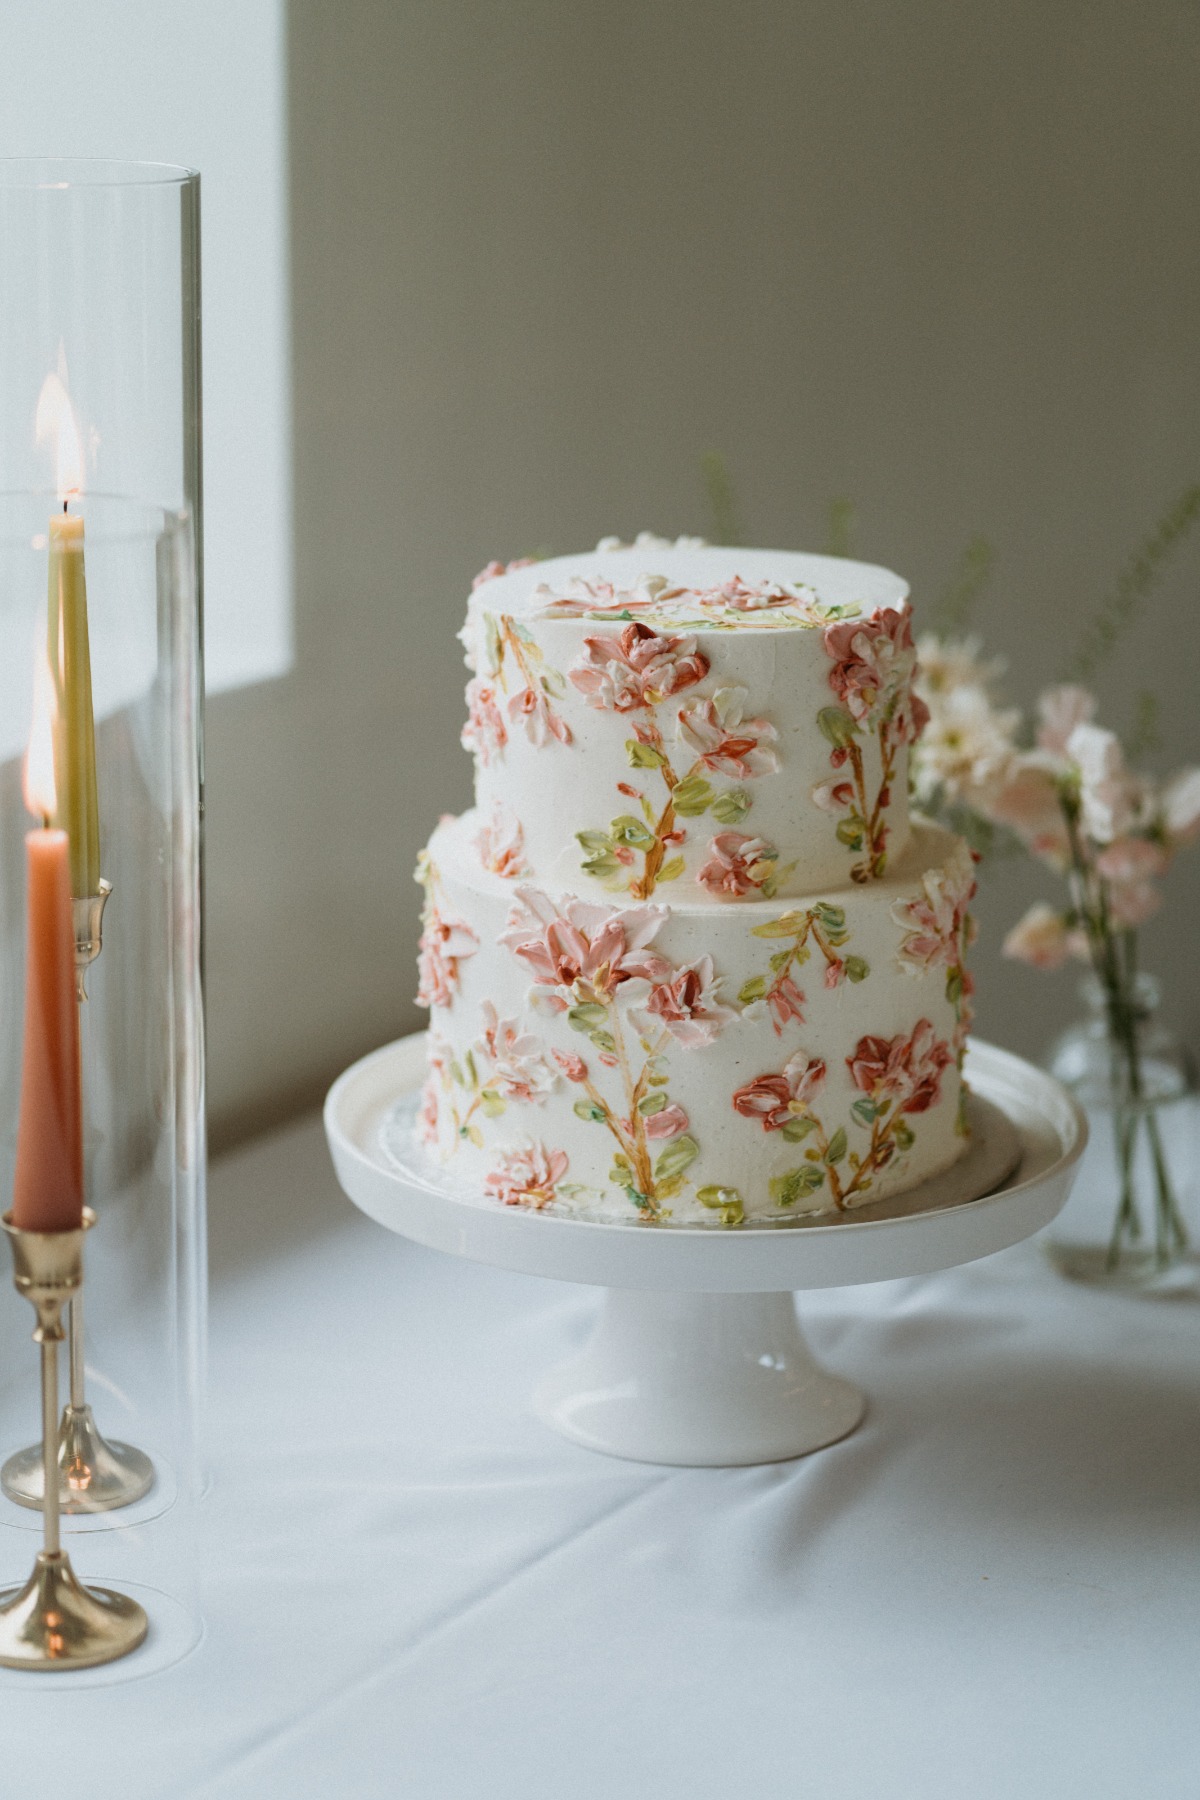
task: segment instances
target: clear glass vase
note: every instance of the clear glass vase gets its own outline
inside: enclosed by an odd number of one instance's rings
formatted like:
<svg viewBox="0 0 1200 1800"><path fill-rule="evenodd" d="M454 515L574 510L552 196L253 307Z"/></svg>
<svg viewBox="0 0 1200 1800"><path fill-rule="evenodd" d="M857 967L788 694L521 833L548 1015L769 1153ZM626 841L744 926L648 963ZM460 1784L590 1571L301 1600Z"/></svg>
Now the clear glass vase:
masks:
<svg viewBox="0 0 1200 1800"><path fill-rule="evenodd" d="M1157 980L1139 973L1133 987L1131 1028L1121 1039L1115 1031L1108 997L1100 982L1089 975L1079 989L1087 1014L1055 1040L1048 1057L1049 1070L1073 1092L1088 1116L1091 1138L1072 1196L1045 1239L1049 1256L1061 1273L1080 1282L1153 1290L1193 1285L1198 1267L1194 1252L1200 1115L1195 1068L1187 1049L1156 1015L1160 996Z"/></svg>

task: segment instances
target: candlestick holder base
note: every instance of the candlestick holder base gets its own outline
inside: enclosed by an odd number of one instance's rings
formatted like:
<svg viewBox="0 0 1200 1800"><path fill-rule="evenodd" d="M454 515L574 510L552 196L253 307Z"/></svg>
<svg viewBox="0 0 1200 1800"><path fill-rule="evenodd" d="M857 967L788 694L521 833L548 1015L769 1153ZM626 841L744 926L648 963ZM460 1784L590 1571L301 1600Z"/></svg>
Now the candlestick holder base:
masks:
<svg viewBox="0 0 1200 1800"><path fill-rule="evenodd" d="M0 1666L23 1669L85 1669L117 1660L135 1650L147 1636L148 1620L144 1609L133 1599L109 1589L84 1586L77 1580L66 1552L43 1550L37 1554L33 1571L23 1589L0 1592Z"/></svg>
<svg viewBox="0 0 1200 1800"><path fill-rule="evenodd" d="M117 1440L106 1439L96 1426L91 1406L66 1405L63 1410L59 1430L58 1462L60 1511L71 1516L124 1508L142 1499L154 1484L155 1470L151 1459L140 1449ZM41 1447L34 1445L11 1455L0 1469L0 1489L12 1502L31 1509L42 1510L44 1485Z"/></svg>

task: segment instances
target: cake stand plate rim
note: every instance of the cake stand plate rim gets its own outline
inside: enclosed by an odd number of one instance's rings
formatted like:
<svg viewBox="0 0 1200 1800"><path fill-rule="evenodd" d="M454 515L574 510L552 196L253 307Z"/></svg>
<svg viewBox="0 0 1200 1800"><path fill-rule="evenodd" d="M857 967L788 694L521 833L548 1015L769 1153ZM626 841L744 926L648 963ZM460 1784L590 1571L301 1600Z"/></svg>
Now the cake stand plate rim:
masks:
<svg viewBox="0 0 1200 1800"><path fill-rule="evenodd" d="M353 1063L330 1089L324 1110L326 1136L339 1181L350 1199L375 1222L431 1248L520 1272L602 1286L704 1292L761 1292L856 1284L932 1272L1007 1248L1048 1224L1065 1202L1087 1139L1087 1124L1077 1103L1053 1077L1009 1052L974 1039L969 1047L967 1072L974 1090L1006 1114L1021 1143L1021 1163L996 1191L968 1203L950 1203L932 1211L745 1232L681 1226L660 1229L531 1212L450 1198L407 1182L378 1146L379 1125L386 1109L421 1079L425 1034L416 1032Z"/></svg>

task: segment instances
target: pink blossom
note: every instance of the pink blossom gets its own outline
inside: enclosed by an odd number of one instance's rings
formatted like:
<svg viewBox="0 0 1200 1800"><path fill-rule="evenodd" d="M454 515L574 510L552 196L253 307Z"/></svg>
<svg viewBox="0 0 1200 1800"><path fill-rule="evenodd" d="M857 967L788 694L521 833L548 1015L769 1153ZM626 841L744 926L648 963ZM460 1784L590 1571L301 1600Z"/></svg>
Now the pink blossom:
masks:
<svg viewBox="0 0 1200 1800"><path fill-rule="evenodd" d="M694 598L701 606L738 611L753 611L797 603L797 593L777 584L766 580L756 583L748 583L736 574L724 583L710 589L696 591Z"/></svg>
<svg viewBox="0 0 1200 1800"><path fill-rule="evenodd" d="M532 566L536 559L525 557L515 559L505 564L497 560L490 561L472 580L472 591L489 581L522 568Z"/></svg>
<svg viewBox="0 0 1200 1800"><path fill-rule="evenodd" d="M696 879L716 897L722 899L735 899L760 889L774 871L778 853L775 847L763 839L732 831L716 834L710 844L710 860L697 871Z"/></svg>
<svg viewBox="0 0 1200 1800"><path fill-rule="evenodd" d="M464 747L478 755L481 764L485 767L503 752L508 740L508 734L503 715L499 708L495 687L478 675L468 683L466 690L468 719L462 730L461 739Z"/></svg>
<svg viewBox="0 0 1200 1800"><path fill-rule="evenodd" d="M568 1159L566 1153L559 1150L548 1151L543 1144L532 1142L500 1152L497 1166L485 1178L485 1188L505 1205L524 1206L540 1211L556 1200L556 1185L567 1171Z"/></svg>
<svg viewBox="0 0 1200 1800"><path fill-rule="evenodd" d="M1069 857L1069 841L1056 776L1043 760L1035 756L1013 758L1005 778L988 803L988 816L1014 830L1034 855L1060 868Z"/></svg>
<svg viewBox="0 0 1200 1800"><path fill-rule="evenodd" d="M477 951L479 938L464 921L444 919L432 904L428 910L419 946L419 983L417 1003L424 1006L449 1007L460 982L460 962Z"/></svg>
<svg viewBox="0 0 1200 1800"><path fill-rule="evenodd" d="M484 824L476 835L475 842L483 866L491 872L505 879L517 879L524 871L524 837L522 825L510 808L498 801L493 806L491 821Z"/></svg>
<svg viewBox="0 0 1200 1800"><path fill-rule="evenodd" d="M1108 897L1109 914L1113 924L1120 928L1132 929L1145 923L1161 906L1161 895L1153 883L1146 881L1132 881L1111 886Z"/></svg>
<svg viewBox="0 0 1200 1800"><path fill-rule="evenodd" d="M819 781L812 792L813 804L819 807L822 812L832 813L838 818L849 807L854 805L854 782L839 779L835 781Z"/></svg>
<svg viewBox="0 0 1200 1800"><path fill-rule="evenodd" d="M781 1035L785 1025L792 1019L802 1023L804 1019L803 1007L806 1003L805 993L798 989L790 976L785 976L775 984L766 997L766 1003L771 1014L776 1035Z"/></svg>
<svg viewBox="0 0 1200 1800"><path fill-rule="evenodd" d="M1062 758L1066 757L1068 741L1077 726L1091 722L1097 710L1097 701L1089 691L1078 685L1064 684L1046 689L1039 697L1037 739L1039 748L1053 757Z"/></svg>
<svg viewBox="0 0 1200 1800"><path fill-rule="evenodd" d="M835 957L827 963L824 976L824 985L827 990L834 990L844 982L846 973L844 961Z"/></svg>
<svg viewBox="0 0 1200 1800"><path fill-rule="evenodd" d="M941 1073L953 1060L950 1048L945 1042L937 1039L933 1025L926 1019L920 1019L907 1039L902 1033L890 1040L870 1035L861 1038L852 1055L846 1059L854 1085L877 1102L886 1098L894 1100L901 1112L915 1114L925 1111L939 1099Z"/></svg>
<svg viewBox="0 0 1200 1800"><path fill-rule="evenodd" d="M969 851L961 843L956 846L943 868L926 872L922 879L922 893L914 899L894 902L891 917L907 932L898 954L901 967L910 972L923 972L941 965L951 970L961 965L965 947L964 936L969 929L967 908L976 891L974 863Z"/></svg>
<svg viewBox="0 0 1200 1800"><path fill-rule="evenodd" d="M435 1147L438 1141L438 1098L436 1077L432 1071L427 1076L421 1091L421 1098L417 1121L418 1134L422 1143L427 1147Z"/></svg>
<svg viewBox="0 0 1200 1800"><path fill-rule="evenodd" d="M661 956L646 950L667 915L663 906L616 909L566 896L559 907L541 890L524 885L517 890L518 901L499 940L525 962L537 978L534 1001L560 1012L573 1002L609 1003L620 985L632 979L661 980L670 967Z"/></svg>
<svg viewBox="0 0 1200 1800"><path fill-rule="evenodd" d="M522 724L529 740L537 747L542 747L551 735L566 746L572 742L572 734L569 727L552 705L544 689L540 686L530 685L511 696L506 705L511 722Z"/></svg>
<svg viewBox="0 0 1200 1800"><path fill-rule="evenodd" d="M1048 971L1059 968L1071 954L1070 932L1061 914L1045 902L1034 903L1003 939L1002 951L1005 956L1025 962L1036 968Z"/></svg>
<svg viewBox="0 0 1200 1800"><path fill-rule="evenodd" d="M480 1047L492 1065L486 1084L508 1100L541 1103L552 1090L558 1081L557 1070L548 1062L543 1045L533 1033L523 1032L517 1021L499 1018L491 1000L483 1004L484 1031Z"/></svg>
<svg viewBox="0 0 1200 1800"><path fill-rule="evenodd" d="M720 979L714 976L712 957L706 955L694 963L669 969L665 978L653 987L645 1004L645 1011L660 1019L673 1038L686 1049L710 1045L729 1022L737 1016L735 1009L719 1003Z"/></svg>
<svg viewBox="0 0 1200 1800"><path fill-rule="evenodd" d="M609 580L573 577L562 591L556 591L546 583L538 587L533 594L534 603L546 616L567 617L598 613L622 614L646 609L661 601L666 584L663 577L642 576L633 588L620 589Z"/></svg>
<svg viewBox="0 0 1200 1800"><path fill-rule="evenodd" d="M835 666L829 671L829 686L857 722L871 724L882 709L910 686L916 660L909 611L880 608L866 620L841 622L825 627L824 646ZM910 709L909 719L914 736L929 715L921 702L918 711Z"/></svg>
<svg viewBox="0 0 1200 1800"><path fill-rule="evenodd" d="M1170 860L1167 852L1161 845L1143 837L1132 836L1116 839L1097 855L1095 865L1098 872L1110 883L1119 884L1145 881L1162 876L1166 871Z"/></svg>
<svg viewBox="0 0 1200 1800"><path fill-rule="evenodd" d="M1168 781L1163 790L1161 800L1163 826L1173 847L1192 840L1200 834L1200 768L1190 767L1180 771Z"/></svg>
<svg viewBox="0 0 1200 1800"><path fill-rule="evenodd" d="M643 623L631 622L616 636L597 635L585 638L586 658L571 668L569 678L593 708L621 713L652 707L668 697L703 680L709 669L708 657L697 649L695 637L662 636Z"/></svg>
<svg viewBox="0 0 1200 1800"><path fill-rule="evenodd" d="M650 1140L659 1140L673 1138L687 1130L689 1122L686 1112L677 1104L671 1103L661 1110L644 1118L645 1137Z"/></svg>
<svg viewBox="0 0 1200 1800"><path fill-rule="evenodd" d="M743 779L777 771L779 767L778 753L771 747L777 739L777 730L764 718L743 718L746 689L733 687L719 689L710 697L695 699L678 712L679 736L698 756L701 763L711 771Z"/></svg>
<svg viewBox="0 0 1200 1800"><path fill-rule="evenodd" d="M762 1075L736 1091L733 1096L733 1107L743 1116L758 1120L764 1131L780 1130L792 1119L805 1113L824 1082L827 1069L823 1060L810 1058L800 1050L789 1060L781 1073Z"/></svg>
<svg viewBox="0 0 1200 1800"><path fill-rule="evenodd" d="M565 1052L555 1049L552 1053L555 1061L569 1080L575 1083L581 1083L587 1080L587 1065L581 1056L572 1052Z"/></svg>

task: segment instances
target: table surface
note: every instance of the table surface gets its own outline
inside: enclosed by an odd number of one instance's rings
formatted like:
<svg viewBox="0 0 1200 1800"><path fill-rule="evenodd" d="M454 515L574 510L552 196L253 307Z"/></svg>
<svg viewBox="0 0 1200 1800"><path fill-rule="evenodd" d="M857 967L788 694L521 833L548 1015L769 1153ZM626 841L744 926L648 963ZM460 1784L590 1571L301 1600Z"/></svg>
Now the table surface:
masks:
<svg viewBox="0 0 1200 1800"><path fill-rule="evenodd" d="M86 1769L89 1800L391 1800L716 1800L745 1794L783 1800L1193 1800L1200 1791L1200 1714L1196 1706L1200 1604L1200 1369L1197 1302L1097 1294L1061 1283L1028 1244L950 1273L806 1296L803 1313L815 1352L868 1390L868 1419L852 1438L798 1462L739 1470L670 1470L603 1459L558 1439L532 1417L528 1396L539 1373L583 1341L596 1300L592 1290L489 1269L420 1249L370 1224L339 1195L316 1118L228 1158L214 1167L210 1450L215 1482L201 1512L206 1638L187 1660L150 1678L89 1692L54 1690L55 1677L30 1677L24 1703L0 1706L0 1795L60 1791L44 1767Z"/></svg>

